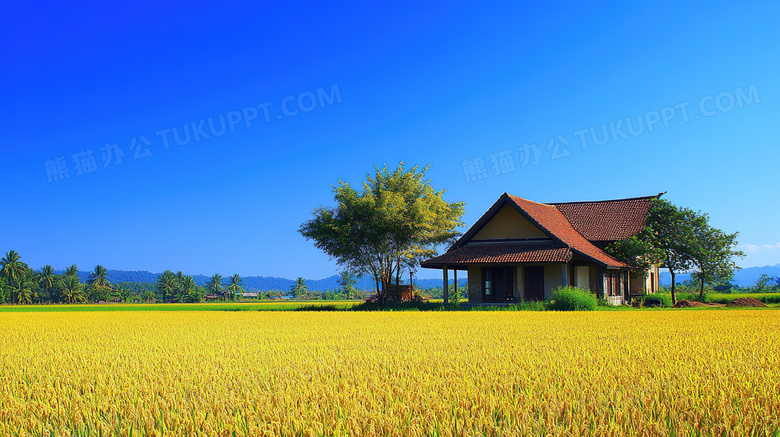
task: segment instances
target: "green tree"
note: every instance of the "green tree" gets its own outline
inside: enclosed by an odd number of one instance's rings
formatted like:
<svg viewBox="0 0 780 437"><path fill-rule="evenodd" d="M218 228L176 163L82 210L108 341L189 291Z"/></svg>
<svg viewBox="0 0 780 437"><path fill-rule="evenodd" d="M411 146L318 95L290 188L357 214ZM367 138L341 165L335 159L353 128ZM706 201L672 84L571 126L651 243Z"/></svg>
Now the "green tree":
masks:
<svg viewBox="0 0 780 437"><path fill-rule="evenodd" d="M354 298L358 295L357 290L354 286L357 282L357 276L353 273L345 270L340 273L338 282L341 287L340 291L343 296L348 299Z"/></svg>
<svg viewBox="0 0 780 437"><path fill-rule="evenodd" d="M23 275L12 282L11 287L11 294L15 302L21 304L25 303L30 304L37 296L35 292L35 282L32 274L27 271Z"/></svg>
<svg viewBox="0 0 780 437"><path fill-rule="evenodd" d="M144 294L144 299L147 303L151 303L155 301L156 299L156 297L154 291L150 290L147 290Z"/></svg>
<svg viewBox="0 0 780 437"><path fill-rule="evenodd" d="M125 285L120 285L118 288L118 294L121 301L125 303L129 301L131 295L131 291L129 287Z"/></svg>
<svg viewBox="0 0 780 437"><path fill-rule="evenodd" d="M84 298L83 285L80 281L80 278L76 275L67 275L60 278L57 285L60 294L64 299L66 303L72 303L81 302Z"/></svg>
<svg viewBox="0 0 780 437"><path fill-rule="evenodd" d="M10 294L10 288L7 283L6 279L0 275L0 304L10 303L11 299Z"/></svg>
<svg viewBox="0 0 780 437"><path fill-rule="evenodd" d="M425 177L428 166L419 171L417 166L407 171L402 161L394 171L376 166L374 176L368 175L360 192L342 180L333 189L336 207L319 207L313 212L314 217L300 226L299 231L306 239L314 241L315 246L336 260L338 264L357 274L371 274L375 279L377 290L386 290L393 280L398 284L403 270L418 265L420 260L435 254L437 246L453 241L459 234L455 229L463 224L462 219L464 202L449 203L443 199L444 191L435 191ZM384 302L384 293L379 293L380 299Z"/></svg>
<svg viewBox="0 0 780 437"><path fill-rule="evenodd" d="M298 277L295 284L291 285L290 294L294 297L304 297L308 291L308 287L305 283L305 279Z"/></svg>
<svg viewBox="0 0 780 437"><path fill-rule="evenodd" d="M676 292L676 274L698 268L698 279L715 281L721 278L727 278L729 274L725 271L731 263L730 257L742 254L733 250L737 233L729 235L708 226L708 215L683 207L678 207L663 199L653 199L649 209L645 228L635 236L609 246L608 251L623 261L640 269L653 265L661 264L669 270L672 282L670 288L673 305L677 303Z"/></svg>
<svg viewBox="0 0 780 437"><path fill-rule="evenodd" d="M243 287L244 284L242 279L239 274L236 273L229 278L229 283L227 286L227 290L229 294L231 300L235 300L238 294L244 292Z"/></svg>
<svg viewBox="0 0 780 437"><path fill-rule="evenodd" d="M37 275L37 280L40 287L44 292L47 300L53 300L56 298L53 296L57 277L52 266L50 265L45 265Z"/></svg>
<svg viewBox="0 0 780 437"><path fill-rule="evenodd" d="M157 284L157 288L162 297L163 302L170 302L176 295L178 291L178 287L177 278L171 270L166 270L158 276Z"/></svg>
<svg viewBox="0 0 780 437"><path fill-rule="evenodd" d="M112 286L111 282L108 279L107 269L101 265L97 265L94 270L90 273L89 277L86 282L89 285L93 287L100 287L111 288Z"/></svg>
<svg viewBox="0 0 780 437"><path fill-rule="evenodd" d="M21 259L20 255L15 250L9 250L0 261L0 275L5 279L8 284L12 284L16 281L20 279L25 275L29 268Z"/></svg>
<svg viewBox="0 0 780 437"><path fill-rule="evenodd" d="M221 275L216 273L210 278L210 281L207 285L208 290L212 292L217 295L221 295L224 292L222 283L223 279Z"/></svg>
<svg viewBox="0 0 780 437"><path fill-rule="evenodd" d="M703 299L705 284L715 285L725 283L733 279L735 270L739 269L735 262L734 257L745 257L745 252L734 250L738 243L736 239L739 233L727 234L721 230L711 227L708 222L708 214L703 214L704 222L702 228L696 229L697 243L696 251L692 254L692 264L697 271L692 274L692 278L699 281L699 297Z"/></svg>
<svg viewBox="0 0 780 437"><path fill-rule="evenodd" d="M74 264L67 268L66 267L65 274L67 276L77 276L78 274L78 267Z"/></svg>
<svg viewBox="0 0 780 437"><path fill-rule="evenodd" d="M180 294L180 301L185 302L191 303L196 302L201 302L203 299L203 293L200 287L196 283L193 277L188 275L184 277L180 286L181 289Z"/></svg>

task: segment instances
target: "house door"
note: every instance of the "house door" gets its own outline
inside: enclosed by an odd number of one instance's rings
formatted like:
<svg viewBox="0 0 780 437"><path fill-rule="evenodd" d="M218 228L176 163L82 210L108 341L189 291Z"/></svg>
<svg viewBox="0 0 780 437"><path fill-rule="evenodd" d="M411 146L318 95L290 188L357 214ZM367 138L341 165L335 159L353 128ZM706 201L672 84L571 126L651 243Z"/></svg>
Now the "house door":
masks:
<svg viewBox="0 0 780 437"><path fill-rule="evenodd" d="M525 289L525 300L535 300L539 301L544 300L544 266L528 266L524 268L524 275L525 279L524 283Z"/></svg>
<svg viewBox="0 0 780 437"><path fill-rule="evenodd" d="M513 286L514 280L512 268L496 267L482 268L483 288L483 303L514 302L514 293Z"/></svg>

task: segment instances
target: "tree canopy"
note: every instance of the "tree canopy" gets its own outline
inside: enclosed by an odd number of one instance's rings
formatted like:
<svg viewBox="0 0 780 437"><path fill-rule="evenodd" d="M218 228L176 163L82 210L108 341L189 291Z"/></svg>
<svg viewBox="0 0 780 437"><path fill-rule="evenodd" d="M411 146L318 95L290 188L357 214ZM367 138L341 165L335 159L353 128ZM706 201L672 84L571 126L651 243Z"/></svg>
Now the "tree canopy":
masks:
<svg viewBox="0 0 780 437"><path fill-rule="evenodd" d="M337 207L320 207L314 210L313 218L300 225L299 232L307 239L313 240L316 247L322 250L344 268L356 274L369 274L374 277L380 297L384 299L383 292L394 279L398 282L404 269L414 269L422 259L435 255L437 246L453 241L459 234L455 228L463 225L461 218L464 212L464 202L448 202L443 199L444 191L435 191L425 176L429 166L419 170L417 166L406 171L402 161L395 170L376 166L373 176L368 174L360 192L346 182L340 180L333 190Z"/></svg>
<svg viewBox="0 0 780 437"><path fill-rule="evenodd" d="M645 228L638 234L628 239L616 242L607 248L610 253L640 270L647 270L648 266L660 264L669 270L672 282L671 289L672 301L676 304L675 283L676 274L693 270L693 277L700 281L702 294L705 283L715 284L729 281L733 276L734 269L738 268L733 260L734 256L745 256L742 252L734 250L738 233L728 234L710 226L708 214L677 206L664 199L653 199L648 215Z"/></svg>

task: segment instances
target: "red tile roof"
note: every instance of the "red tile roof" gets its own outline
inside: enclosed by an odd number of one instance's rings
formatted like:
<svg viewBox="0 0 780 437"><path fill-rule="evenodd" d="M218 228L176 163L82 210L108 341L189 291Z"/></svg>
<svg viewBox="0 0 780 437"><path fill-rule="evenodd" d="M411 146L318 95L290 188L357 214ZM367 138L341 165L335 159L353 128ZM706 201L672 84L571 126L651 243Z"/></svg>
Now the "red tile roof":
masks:
<svg viewBox="0 0 780 437"><path fill-rule="evenodd" d="M603 252L575 230L563 214L555 206L535 202L515 196L507 195L508 199L512 202L536 225L561 243L575 252L592 259L609 267L628 267L628 266Z"/></svg>
<svg viewBox="0 0 780 437"><path fill-rule="evenodd" d="M569 262L574 252L609 268L625 268L629 267L598 248L592 242L614 241L629 237L640 231L645 225L645 219L652 199L661 195L602 201L543 204L504 193L491 207L445 254L422 263L422 267L442 268L445 263L454 267L475 263ZM546 240L472 241L471 238L506 204L514 206L519 212L552 239Z"/></svg>
<svg viewBox="0 0 780 437"><path fill-rule="evenodd" d="M649 196L626 199L584 202L552 203L563 215L577 232L589 241L616 241L633 236L644 228L648 210L652 199L659 196Z"/></svg>
<svg viewBox="0 0 780 437"><path fill-rule="evenodd" d="M553 240L538 240L518 241L497 241L493 242L481 241L470 242L460 247L451 250L444 254L421 263L422 267L437 268L447 265L452 268L460 266L464 267L468 264L508 263L551 262L568 262L572 256L572 251Z"/></svg>

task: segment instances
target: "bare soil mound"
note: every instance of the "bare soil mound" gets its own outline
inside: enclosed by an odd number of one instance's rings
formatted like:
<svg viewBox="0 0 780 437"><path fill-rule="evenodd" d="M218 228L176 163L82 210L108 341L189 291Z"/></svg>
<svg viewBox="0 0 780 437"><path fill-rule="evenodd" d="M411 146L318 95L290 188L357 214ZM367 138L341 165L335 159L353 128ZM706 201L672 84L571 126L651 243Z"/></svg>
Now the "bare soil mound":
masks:
<svg viewBox="0 0 780 437"><path fill-rule="evenodd" d="M724 304L710 303L704 303L695 301L691 301L683 299L677 302L674 306L674 308L682 308L705 307L721 307L725 306Z"/></svg>
<svg viewBox="0 0 780 437"><path fill-rule="evenodd" d="M726 306L731 307L768 307L764 303L754 298L737 298L732 301L726 304Z"/></svg>

